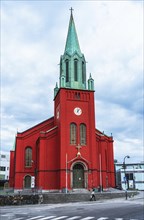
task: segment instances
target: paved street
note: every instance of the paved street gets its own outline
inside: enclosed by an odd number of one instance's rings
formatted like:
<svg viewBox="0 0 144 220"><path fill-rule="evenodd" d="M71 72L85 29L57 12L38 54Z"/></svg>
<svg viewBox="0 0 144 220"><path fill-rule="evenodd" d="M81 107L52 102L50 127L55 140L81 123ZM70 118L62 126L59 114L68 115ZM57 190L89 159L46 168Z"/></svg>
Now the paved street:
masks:
<svg viewBox="0 0 144 220"><path fill-rule="evenodd" d="M89 220L93 219L102 220L143 220L144 218L144 206L143 199L140 195L133 198L129 198L126 201L124 198L109 200L90 202L82 202L62 204L53 204L49 205L49 204L42 205L12 206L0 207L0 220L44 220L48 219L53 220Z"/></svg>

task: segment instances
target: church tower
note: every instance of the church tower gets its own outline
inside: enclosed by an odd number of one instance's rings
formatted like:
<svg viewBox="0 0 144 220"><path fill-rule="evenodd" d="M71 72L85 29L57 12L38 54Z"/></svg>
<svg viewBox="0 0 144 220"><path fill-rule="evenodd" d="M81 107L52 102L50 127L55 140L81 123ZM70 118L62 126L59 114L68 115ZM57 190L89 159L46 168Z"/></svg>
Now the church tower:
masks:
<svg viewBox="0 0 144 220"><path fill-rule="evenodd" d="M92 171L92 175L95 175L97 168L96 162L97 158L96 146L95 145L96 141L95 134L95 120L94 97L94 81L91 76L88 80L88 87L86 81L86 63L85 58L81 51L76 30L72 12L71 8L71 12L67 37L66 42L64 53L60 58L60 77L59 88L58 88L57 84L54 90L55 114L55 122L58 127L59 133L59 143L60 165L61 169L60 176L60 188L65 186L65 171L67 168L67 188L88 188L89 183L88 178L89 172ZM97 181L95 177L95 186Z"/></svg>

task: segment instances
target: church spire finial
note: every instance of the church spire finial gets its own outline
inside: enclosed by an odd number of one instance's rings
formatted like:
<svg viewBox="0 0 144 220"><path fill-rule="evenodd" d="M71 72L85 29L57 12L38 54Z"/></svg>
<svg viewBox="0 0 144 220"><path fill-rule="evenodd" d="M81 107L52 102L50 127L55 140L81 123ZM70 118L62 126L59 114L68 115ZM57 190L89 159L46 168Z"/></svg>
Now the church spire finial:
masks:
<svg viewBox="0 0 144 220"><path fill-rule="evenodd" d="M73 16L73 12L72 11L75 10L71 7L69 10L71 11L71 16L72 14Z"/></svg>

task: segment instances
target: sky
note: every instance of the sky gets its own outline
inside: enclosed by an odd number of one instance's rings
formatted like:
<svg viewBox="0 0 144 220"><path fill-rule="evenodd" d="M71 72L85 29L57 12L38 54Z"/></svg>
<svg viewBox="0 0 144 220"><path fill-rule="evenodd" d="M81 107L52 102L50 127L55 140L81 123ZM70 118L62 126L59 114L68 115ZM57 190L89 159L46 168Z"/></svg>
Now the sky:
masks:
<svg viewBox="0 0 144 220"><path fill-rule="evenodd" d="M70 7L74 9L73 14L81 50L84 55L87 62L87 79L91 72L95 85L95 102L96 128L100 130L109 136L112 134L114 139L114 158L121 162L127 154L131 157L125 161L129 163L144 161L143 138L143 92L144 88L143 63L143 11L144 1L134 0L78 1L25 1L1 0L1 142L1 150L8 151L12 150L16 133L21 132L53 116L54 114L53 92L56 82L59 82L59 65L60 57L64 52L70 16Z"/></svg>

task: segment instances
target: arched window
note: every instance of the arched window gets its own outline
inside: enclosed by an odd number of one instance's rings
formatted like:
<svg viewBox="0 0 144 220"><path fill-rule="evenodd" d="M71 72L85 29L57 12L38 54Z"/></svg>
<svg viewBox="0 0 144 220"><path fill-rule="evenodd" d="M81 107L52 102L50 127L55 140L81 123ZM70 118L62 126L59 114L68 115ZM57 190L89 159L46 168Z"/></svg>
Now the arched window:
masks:
<svg viewBox="0 0 144 220"><path fill-rule="evenodd" d="M62 62L60 62L60 74L62 74Z"/></svg>
<svg viewBox="0 0 144 220"><path fill-rule="evenodd" d="M78 81L78 60L76 59L74 59L74 81Z"/></svg>
<svg viewBox="0 0 144 220"><path fill-rule="evenodd" d="M80 144L82 145L86 145L86 125L84 124L80 124Z"/></svg>
<svg viewBox="0 0 144 220"><path fill-rule="evenodd" d="M24 188L31 188L31 176L27 175L26 177L25 175L24 182Z"/></svg>
<svg viewBox="0 0 144 220"><path fill-rule="evenodd" d="M69 82L69 60L68 59L65 61L66 65L66 82Z"/></svg>
<svg viewBox="0 0 144 220"><path fill-rule="evenodd" d="M83 61L82 63L82 83L86 82L85 81L85 66Z"/></svg>
<svg viewBox="0 0 144 220"><path fill-rule="evenodd" d="M31 147L27 147L25 150L25 166L27 167L31 167L32 165L32 148Z"/></svg>
<svg viewBox="0 0 144 220"><path fill-rule="evenodd" d="M75 123L71 123L70 126L70 144L74 144L75 146L77 138L76 132L77 134L77 127Z"/></svg>

